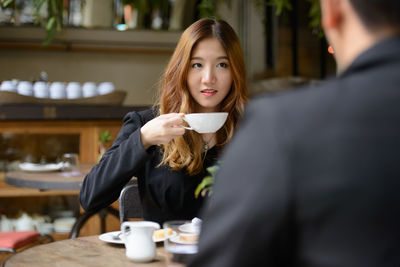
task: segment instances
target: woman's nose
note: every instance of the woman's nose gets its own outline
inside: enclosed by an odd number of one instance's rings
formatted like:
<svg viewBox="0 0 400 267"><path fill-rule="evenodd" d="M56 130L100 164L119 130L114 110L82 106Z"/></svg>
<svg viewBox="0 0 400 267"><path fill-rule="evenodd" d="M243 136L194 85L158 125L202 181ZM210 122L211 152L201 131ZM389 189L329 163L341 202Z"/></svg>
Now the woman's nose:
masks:
<svg viewBox="0 0 400 267"><path fill-rule="evenodd" d="M211 68L205 68L203 74L202 79L204 83L211 83L215 82L216 78L214 70Z"/></svg>

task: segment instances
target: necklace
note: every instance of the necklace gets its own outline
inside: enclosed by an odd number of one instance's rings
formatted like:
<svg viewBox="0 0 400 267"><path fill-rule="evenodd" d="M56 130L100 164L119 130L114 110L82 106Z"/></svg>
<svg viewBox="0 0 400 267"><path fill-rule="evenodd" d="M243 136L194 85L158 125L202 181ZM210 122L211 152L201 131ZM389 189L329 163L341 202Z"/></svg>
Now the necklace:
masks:
<svg viewBox="0 0 400 267"><path fill-rule="evenodd" d="M210 135L212 136L207 141L203 139L203 149L204 153L208 153L207 152L210 148L210 144L214 137L214 135Z"/></svg>

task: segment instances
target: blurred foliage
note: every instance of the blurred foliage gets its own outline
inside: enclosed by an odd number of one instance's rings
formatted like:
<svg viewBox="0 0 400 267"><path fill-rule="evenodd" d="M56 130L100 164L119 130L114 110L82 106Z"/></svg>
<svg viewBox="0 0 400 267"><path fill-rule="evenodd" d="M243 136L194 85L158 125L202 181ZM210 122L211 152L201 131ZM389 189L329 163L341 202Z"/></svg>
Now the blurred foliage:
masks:
<svg viewBox="0 0 400 267"><path fill-rule="evenodd" d="M231 0L203 0L198 4L197 8L199 12L199 17L202 18L210 18L214 17L215 18L219 18L219 17L216 11L219 4L224 2L228 4L228 6L231 6Z"/></svg>
<svg viewBox="0 0 400 267"><path fill-rule="evenodd" d="M275 12L277 16L281 16L284 12L288 12L292 11L293 7L290 0L252 0L252 1L257 10L265 10L266 5L274 6L276 10ZM310 20L308 25L313 29L313 33L315 32L319 34L319 36L323 36L323 33L321 23L321 19L320 0L306 0L310 5L310 10L309 8L308 16Z"/></svg>
<svg viewBox="0 0 400 267"><path fill-rule="evenodd" d="M13 2L15 1L13 0L2 0L1 3L2 7L7 7L8 6Z"/></svg>
<svg viewBox="0 0 400 267"><path fill-rule="evenodd" d="M278 16L282 15L284 12L288 12L292 11L293 7L290 0L251 0L256 9L260 11L265 10L266 5L270 6L275 7L275 14ZM313 33L317 33L321 36L323 36L323 31L321 25L321 19L320 0L306 0L310 3L310 7L308 15L310 20L309 25L313 30ZM199 13L201 18L206 17L214 17L219 18L216 9L217 5L222 2L226 2L230 7L232 0L202 0L198 6Z"/></svg>
<svg viewBox="0 0 400 267"><path fill-rule="evenodd" d="M207 172L208 171L210 175L203 178L202 182L198 185L195 191L195 197L198 198L200 194L203 197L207 196L212 194L214 181L215 180L215 176L219 168L220 163L217 163L217 164L207 168Z"/></svg>
<svg viewBox="0 0 400 267"><path fill-rule="evenodd" d="M276 15L281 15L284 10L292 11L292 6L290 2L290 0L270 0L266 3L269 5L277 7L276 8ZM257 2L257 1L258 0L254 1Z"/></svg>
<svg viewBox="0 0 400 267"><path fill-rule="evenodd" d="M105 131L101 131L99 137L99 142L100 144L105 146L107 143L111 141L113 137L112 136L109 132L108 130L103 130Z"/></svg>
<svg viewBox="0 0 400 267"><path fill-rule="evenodd" d="M321 21L321 15L320 0L307 0L310 4L310 9L308 15L310 19L309 25L313 30L317 31L320 37L324 36Z"/></svg>
<svg viewBox="0 0 400 267"><path fill-rule="evenodd" d="M53 41L54 37L56 31L60 31L63 26L63 15L64 9L63 0L32 0L34 8L34 20L36 24L44 25L47 33L45 40L42 43L42 45L47 45ZM14 0L5 0L1 2L3 7L8 7L16 4ZM47 8L47 18L41 17L40 13L43 8Z"/></svg>
<svg viewBox="0 0 400 267"><path fill-rule="evenodd" d="M63 28L63 15L65 11L64 9L63 0L32 0L35 11L34 17L36 23L44 26L47 33L46 38L41 45L48 45L53 41L55 33ZM152 7L159 7L161 11L168 11L168 0L121 0L124 5L129 4L133 5L140 12L144 14L150 13ZM197 7L200 18L209 17L219 18L217 11L217 6L222 3L227 3L230 7L233 0L201 0ZM291 0L252 0L253 5L259 10L265 10L265 6L268 5L275 7L277 16L279 16L286 11L291 11L293 7L292 8ZM319 0L307 0L310 5L310 9L308 15L310 19L309 26L322 37L323 34L321 23L321 16ZM7 7L15 4L15 0L1 0L2 7ZM41 17L40 12L43 8L47 8L47 18Z"/></svg>

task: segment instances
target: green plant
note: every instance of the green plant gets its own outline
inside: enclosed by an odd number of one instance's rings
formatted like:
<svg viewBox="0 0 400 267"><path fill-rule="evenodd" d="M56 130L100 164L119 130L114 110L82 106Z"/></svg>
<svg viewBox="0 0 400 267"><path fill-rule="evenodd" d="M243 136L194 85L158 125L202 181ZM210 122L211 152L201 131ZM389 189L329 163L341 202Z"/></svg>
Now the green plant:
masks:
<svg viewBox="0 0 400 267"><path fill-rule="evenodd" d="M277 15L281 15L284 10L292 10L292 6L289 0L269 0L267 4L276 7L276 13ZM254 0L252 1L258 2L260 2L256 0ZM264 2L265 4L265 1Z"/></svg>
<svg viewBox="0 0 400 267"><path fill-rule="evenodd" d="M56 31L60 31L63 26L63 15L64 9L63 0L32 0L34 8L34 16L35 24L45 25L46 33L46 37L42 44L44 46L49 44L53 41L54 37ZM1 2L3 7L7 7L13 4L15 4L15 0L5 0ZM47 7L47 18L41 17L40 13L42 9Z"/></svg>
<svg viewBox="0 0 400 267"><path fill-rule="evenodd" d="M113 137L112 136L109 132L108 130L103 130L105 131L101 131L99 137L99 143L104 146L110 141L111 141Z"/></svg>
<svg viewBox="0 0 400 267"><path fill-rule="evenodd" d="M309 20L309 25L313 30L317 32L322 36L323 33L321 25L321 19L320 0L308 0L306 1L310 3L310 8L308 14L310 21ZM287 11L291 11L293 8L290 0L252 0L253 3L258 10L262 10L265 6L265 5L269 5L275 7L276 9L276 15L279 16L284 12Z"/></svg>
<svg viewBox="0 0 400 267"><path fill-rule="evenodd" d="M306 1L310 2L310 9L308 15L310 19L309 26L318 31L320 37L324 36L323 35L323 31L321 21L321 14L320 1L318 0L308 0Z"/></svg>
<svg viewBox="0 0 400 267"><path fill-rule="evenodd" d="M230 7L231 3L231 0L202 0L197 6L197 10L198 8L200 18L215 17L219 17L216 12L216 8L219 3L222 2L227 2Z"/></svg>
<svg viewBox="0 0 400 267"><path fill-rule="evenodd" d="M219 168L219 163L217 163L217 164L207 168L207 172L208 171L210 175L203 178L202 182L196 187L195 193L195 197L198 198L199 196L200 195L204 197L207 195L211 195L213 191L213 186L212 188L215 178L215 176Z"/></svg>
<svg viewBox="0 0 400 267"><path fill-rule="evenodd" d="M35 9L35 21L40 24L42 19L40 16L40 11L45 3L47 3L48 14L47 18L47 22L45 22L47 35L45 39L41 45L47 45L53 41L55 32L60 31L63 27L63 10L64 12L63 0L33 0L34 5Z"/></svg>

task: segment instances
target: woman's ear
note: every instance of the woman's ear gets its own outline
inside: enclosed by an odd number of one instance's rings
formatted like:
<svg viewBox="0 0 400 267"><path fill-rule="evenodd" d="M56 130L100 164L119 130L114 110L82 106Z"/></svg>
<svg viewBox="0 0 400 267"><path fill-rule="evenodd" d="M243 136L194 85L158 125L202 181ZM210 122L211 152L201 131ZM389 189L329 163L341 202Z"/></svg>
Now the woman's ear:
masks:
<svg viewBox="0 0 400 267"><path fill-rule="evenodd" d="M346 0L321 0L320 3L321 3L322 23L323 27L327 30L337 28L340 26L343 17L343 13L342 7L343 9L343 2L341 1L348 1Z"/></svg>

